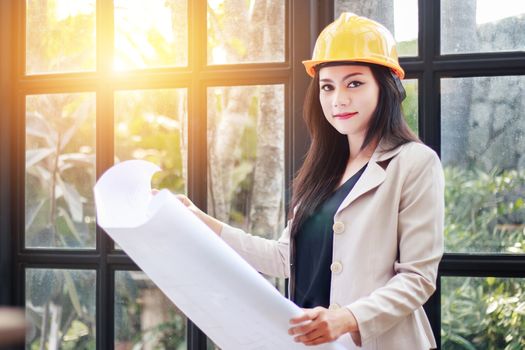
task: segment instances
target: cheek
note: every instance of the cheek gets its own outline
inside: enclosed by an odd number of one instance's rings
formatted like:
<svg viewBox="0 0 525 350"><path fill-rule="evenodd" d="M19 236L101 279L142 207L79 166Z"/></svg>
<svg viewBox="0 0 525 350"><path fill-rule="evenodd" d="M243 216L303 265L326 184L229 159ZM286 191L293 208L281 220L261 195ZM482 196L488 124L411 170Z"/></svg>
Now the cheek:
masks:
<svg viewBox="0 0 525 350"><path fill-rule="evenodd" d="M320 96L319 100L323 113L327 119L331 114L330 105L330 103L326 97L324 97Z"/></svg>

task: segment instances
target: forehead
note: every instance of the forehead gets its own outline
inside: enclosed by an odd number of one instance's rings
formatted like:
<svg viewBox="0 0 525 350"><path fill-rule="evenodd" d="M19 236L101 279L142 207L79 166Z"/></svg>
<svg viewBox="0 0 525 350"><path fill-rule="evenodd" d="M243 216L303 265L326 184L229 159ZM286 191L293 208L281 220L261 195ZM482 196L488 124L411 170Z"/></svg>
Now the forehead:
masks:
<svg viewBox="0 0 525 350"><path fill-rule="evenodd" d="M371 71L370 67L361 65L353 65L350 64L346 65L342 65L330 66L322 67L319 72L319 79L329 79L334 80L339 78L343 78L351 74L359 74L365 77L373 77L372 71Z"/></svg>

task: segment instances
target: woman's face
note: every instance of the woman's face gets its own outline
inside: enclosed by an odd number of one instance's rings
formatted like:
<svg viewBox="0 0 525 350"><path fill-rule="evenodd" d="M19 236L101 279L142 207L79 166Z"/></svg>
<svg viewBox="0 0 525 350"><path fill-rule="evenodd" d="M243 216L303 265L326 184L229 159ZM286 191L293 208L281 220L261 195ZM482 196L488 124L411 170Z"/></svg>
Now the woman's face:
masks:
<svg viewBox="0 0 525 350"><path fill-rule="evenodd" d="M319 79L320 88L319 97L323 112L327 120L338 132L349 136L354 135L366 135L368 127L378 103L379 95L379 86L375 79L371 70L368 66L354 65L342 65L338 66L329 66L320 68Z"/></svg>

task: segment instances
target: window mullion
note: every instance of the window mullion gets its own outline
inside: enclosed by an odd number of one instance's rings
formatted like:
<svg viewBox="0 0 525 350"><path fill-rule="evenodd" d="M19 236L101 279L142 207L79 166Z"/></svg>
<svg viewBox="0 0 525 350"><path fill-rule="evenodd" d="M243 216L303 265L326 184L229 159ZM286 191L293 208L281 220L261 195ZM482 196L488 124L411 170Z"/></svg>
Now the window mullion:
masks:
<svg viewBox="0 0 525 350"><path fill-rule="evenodd" d="M113 90L107 79L111 76L114 41L114 20L113 1L107 0L97 0L97 17L96 24L97 52L96 56L97 64L96 125L96 171L98 179L104 171L113 165L114 151L114 111ZM112 240L97 226L97 249L99 253L99 262L97 271L96 302L96 338L97 348L104 349L114 349L114 344L114 294L113 269L107 264L107 256L112 247Z"/></svg>
<svg viewBox="0 0 525 350"><path fill-rule="evenodd" d="M11 53L0 57L0 188L3 195L0 198L0 281L12 281L14 262L13 264L14 254L11 248L12 244L11 225L11 183L10 179L11 171L11 145L10 138L12 127L10 122L14 107L12 104L14 91L10 88L13 78L13 73L12 64L17 61L13 57L16 51L12 50L14 40L16 31L11 30L13 29L12 21L15 16L11 16L14 6L12 2L8 1L0 1L0 52ZM11 292L13 289L12 283L2 283L0 287L0 305L7 304L11 304L13 296Z"/></svg>

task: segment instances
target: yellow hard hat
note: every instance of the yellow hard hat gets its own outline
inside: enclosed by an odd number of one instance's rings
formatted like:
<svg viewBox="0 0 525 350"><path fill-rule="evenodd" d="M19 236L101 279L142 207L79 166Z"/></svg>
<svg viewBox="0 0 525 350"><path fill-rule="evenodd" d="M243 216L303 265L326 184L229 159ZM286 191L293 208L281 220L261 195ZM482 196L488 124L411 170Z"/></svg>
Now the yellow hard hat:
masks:
<svg viewBox="0 0 525 350"><path fill-rule="evenodd" d="M405 74L404 71L399 64L395 40L392 35L384 26L377 22L360 16L347 12L342 14L339 18L327 26L320 34L316 42L311 60L302 61L308 74L313 77L315 74L315 67L319 64L329 62L350 61L371 63L388 67L402 80Z"/></svg>

